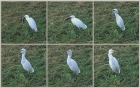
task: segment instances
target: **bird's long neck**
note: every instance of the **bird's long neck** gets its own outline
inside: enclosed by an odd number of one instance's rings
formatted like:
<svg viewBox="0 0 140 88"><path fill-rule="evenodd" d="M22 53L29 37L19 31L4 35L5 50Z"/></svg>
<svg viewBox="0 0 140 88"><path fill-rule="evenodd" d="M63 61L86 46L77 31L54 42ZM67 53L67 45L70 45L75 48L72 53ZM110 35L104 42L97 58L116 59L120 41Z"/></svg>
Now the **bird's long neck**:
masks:
<svg viewBox="0 0 140 88"><path fill-rule="evenodd" d="M118 13L114 13L117 20L118 16L119 17Z"/></svg>
<svg viewBox="0 0 140 88"><path fill-rule="evenodd" d="M24 18L28 21L29 19L29 17Z"/></svg>
<svg viewBox="0 0 140 88"><path fill-rule="evenodd" d="M109 60L112 56L113 57L111 53L108 54Z"/></svg>
<svg viewBox="0 0 140 88"><path fill-rule="evenodd" d="M71 59L71 55L68 55L67 59Z"/></svg>
<svg viewBox="0 0 140 88"><path fill-rule="evenodd" d="M25 54L22 54L22 60L20 61L24 62L26 58L25 59Z"/></svg>

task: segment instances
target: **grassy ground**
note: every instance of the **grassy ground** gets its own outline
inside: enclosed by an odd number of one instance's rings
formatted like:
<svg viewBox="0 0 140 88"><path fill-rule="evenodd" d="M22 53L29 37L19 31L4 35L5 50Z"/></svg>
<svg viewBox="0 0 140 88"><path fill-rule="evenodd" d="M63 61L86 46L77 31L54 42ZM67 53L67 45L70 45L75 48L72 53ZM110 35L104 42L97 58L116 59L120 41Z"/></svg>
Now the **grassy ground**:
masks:
<svg viewBox="0 0 140 88"><path fill-rule="evenodd" d="M138 46L112 46L100 46L96 45L94 48L94 86L97 87L138 87L139 85L139 55L139 50ZM112 48L116 51L113 55L118 61L120 65L121 69L121 73L119 74L115 74L107 64L109 64L108 55L108 50Z"/></svg>
<svg viewBox="0 0 140 88"><path fill-rule="evenodd" d="M46 83L46 46L17 46L11 45L5 46L7 45L2 45L2 54L1 58L2 68L1 74L2 79L1 83L2 87L38 87L38 86L42 87L47 86ZM26 58L29 60L33 67L35 72L31 74L29 76L27 71L24 70L21 64L21 55L20 50L23 48L27 49L26 50Z"/></svg>
<svg viewBox="0 0 140 88"><path fill-rule="evenodd" d="M52 45L48 46L48 75L49 79L48 84L49 87L89 87L93 86L92 77L93 79L92 67L92 46L86 46L80 45L82 46L75 45L77 46L73 45L69 46L70 45L65 46L59 45ZM77 80L75 80L75 77L73 77L74 74L70 69L67 64L67 50L69 50L70 48L73 52L73 56L72 57L77 63L81 71L81 73L76 76L77 78Z"/></svg>
<svg viewBox="0 0 140 88"><path fill-rule="evenodd" d="M48 2L48 39L49 43L92 43L92 2ZM64 19L72 15L73 15L74 15L81 20L87 25L87 29L85 30L83 29L79 30L76 26L72 24L70 20L68 20L64 21Z"/></svg>
<svg viewBox="0 0 140 88"><path fill-rule="evenodd" d="M2 21L2 43L46 43L46 2L3 2L1 3L2 9L1 13L2 19L1 19ZM39 32L34 32L29 26L26 20L23 25L22 23L22 19L26 14L32 17L35 21L37 25L38 31Z"/></svg>
<svg viewBox="0 0 140 88"><path fill-rule="evenodd" d="M118 44L123 43L123 44L125 43L130 44L134 43L138 43L139 37L139 2L96 2L98 1L94 2L94 37L95 43L120 43ZM115 15L114 15L112 10L116 8L117 10L118 8L119 15L123 18L126 29L125 31L122 31L118 26L116 22L116 20Z"/></svg>

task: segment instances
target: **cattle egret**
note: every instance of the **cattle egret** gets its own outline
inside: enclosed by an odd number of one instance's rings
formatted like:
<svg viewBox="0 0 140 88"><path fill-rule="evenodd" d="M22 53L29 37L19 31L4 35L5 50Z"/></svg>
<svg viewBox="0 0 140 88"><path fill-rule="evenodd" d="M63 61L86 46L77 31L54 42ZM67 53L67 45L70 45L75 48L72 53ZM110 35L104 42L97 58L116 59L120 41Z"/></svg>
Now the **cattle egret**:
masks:
<svg viewBox="0 0 140 88"><path fill-rule="evenodd" d="M77 18L73 15L71 15L71 16L65 19L66 20L71 18L71 22L80 29L80 28L84 29L88 28L87 27L81 20Z"/></svg>
<svg viewBox="0 0 140 88"><path fill-rule="evenodd" d="M33 67L32 66L28 60L27 60L25 56L26 52L26 50L25 49L21 49L22 56L21 63L23 67L27 72L28 70L28 73L33 73L34 71Z"/></svg>
<svg viewBox="0 0 140 88"><path fill-rule="evenodd" d="M116 58L112 56L112 55L114 51L115 50L111 49L108 51L109 62L110 68L116 73L120 73L120 67L118 62Z"/></svg>
<svg viewBox="0 0 140 88"><path fill-rule="evenodd" d="M27 21L32 30L35 30L33 31L37 32L37 27L35 22L33 18L32 18L27 15L26 15L22 18L25 18Z"/></svg>
<svg viewBox="0 0 140 88"><path fill-rule="evenodd" d="M72 56L72 51L70 50L67 51L68 56L67 59L67 63L69 67L74 73L79 74L80 72L80 70L76 62L71 58Z"/></svg>
<svg viewBox="0 0 140 88"><path fill-rule="evenodd" d="M119 27L124 31L125 29L125 27L123 19L119 16L118 11L117 9L113 9L113 13L115 14L116 18L116 22Z"/></svg>

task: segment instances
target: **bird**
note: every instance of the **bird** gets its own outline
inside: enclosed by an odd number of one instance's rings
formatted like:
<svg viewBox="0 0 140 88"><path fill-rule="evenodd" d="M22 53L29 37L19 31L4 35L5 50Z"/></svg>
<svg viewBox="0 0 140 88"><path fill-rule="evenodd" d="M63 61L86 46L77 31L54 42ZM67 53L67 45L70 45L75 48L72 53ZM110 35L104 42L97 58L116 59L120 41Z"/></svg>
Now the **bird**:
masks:
<svg viewBox="0 0 140 88"><path fill-rule="evenodd" d="M67 52L68 55L67 59L67 63L69 67L75 74L79 74L80 72L80 70L76 62L76 61L71 58L72 56L72 52L73 51L69 50Z"/></svg>
<svg viewBox="0 0 140 88"><path fill-rule="evenodd" d="M37 29L36 23L33 18L29 17L29 15L25 15L22 20L23 23L24 17L26 19L28 23L32 30L36 31L35 32L39 31Z"/></svg>
<svg viewBox="0 0 140 88"><path fill-rule="evenodd" d="M108 53L109 63L110 68L116 73L120 73L120 66L116 58L112 55L114 52L114 50L113 49L109 49Z"/></svg>
<svg viewBox="0 0 140 88"><path fill-rule="evenodd" d="M23 48L22 47L21 52L22 56L21 63L24 69L24 70L28 71L28 75L29 73L33 73L34 71L34 69L30 63L26 58L25 56L26 54L26 50Z"/></svg>
<svg viewBox="0 0 140 88"><path fill-rule="evenodd" d="M78 27L80 30L80 28L84 29L88 28L87 27L81 20L77 18L73 15L71 15L71 16L65 19L65 20L70 19L71 19L71 21L73 24L74 25Z"/></svg>
<svg viewBox="0 0 140 88"><path fill-rule="evenodd" d="M123 19L122 19L120 15L119 17L118 10L117 9L113 9L113 13L115 14L117 26L118 25L124 32L125 28L125 27Z"/></svg>

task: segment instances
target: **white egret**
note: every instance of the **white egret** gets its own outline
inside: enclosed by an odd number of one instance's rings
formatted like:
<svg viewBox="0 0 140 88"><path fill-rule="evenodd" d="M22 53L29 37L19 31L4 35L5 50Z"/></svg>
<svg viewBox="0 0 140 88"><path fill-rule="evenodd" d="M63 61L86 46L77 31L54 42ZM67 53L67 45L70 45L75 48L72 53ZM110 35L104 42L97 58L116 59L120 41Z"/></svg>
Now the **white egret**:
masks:
<svg viewBox="0 0 140 88"><path fill-rule="evenodd" d="M116 22L119 27L124 31L125 29L125 27L123 19L122 19L120 15L119 17L118 10L117 9L113 9L113 13L115 14L116 18Z"/></svg>
<svg viewBox="0 0 140 88"><path fill-rule="evenodd" d="M72 51L70 50L67 51L68 56L67 59L67 63L69 67L74 73L79 74L80 72L80 70L76 62L71 58L72 56Z"/></svg>
<svg viewBox="0 0 140 88"><path fill-rule="evenodd" d="M109 62L110 68L116 73L120 73L120 66L116 58L112 56L112 55L114 51L115 50L111 49L108 51Z"/></svg>
<svg viewBox="0 0 140 88"><path fill-rule="evenodd" d="M65 19L66 20L71 18L71 22L80 29L80 28L84 29L88 28L87 27L81 20L77 18L73 15L71 15L71 16Z"/></svg>
<svg viewBox="0 0 140 88"><path fill-rule="evenodd" d="M32 18L27 15L26 15L22 18L25 18L27 21L32 30L35 30L33 31L37 32L37 27L35 22L33 18Z"/></svg>
<svg viewBox="0 0 140 88"><path fill-rule="evenodd" d="M25 56L26 55L26 51L23 47L23 49L21 49L22 56L21 63L24 69L25 70L29 72L27 73L33 73L34 71L33 67L32 66L28 60L27 60Z"/></svg>

